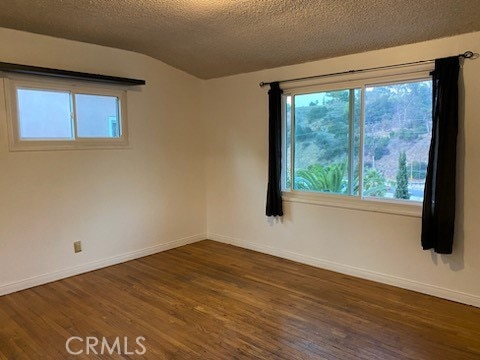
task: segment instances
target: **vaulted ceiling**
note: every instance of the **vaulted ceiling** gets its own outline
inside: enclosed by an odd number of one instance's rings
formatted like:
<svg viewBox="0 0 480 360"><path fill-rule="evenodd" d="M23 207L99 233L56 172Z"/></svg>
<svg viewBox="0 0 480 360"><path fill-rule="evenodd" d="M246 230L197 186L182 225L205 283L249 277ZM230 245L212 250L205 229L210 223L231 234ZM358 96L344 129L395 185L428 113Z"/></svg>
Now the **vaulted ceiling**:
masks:
<svg viewBox="0 0 480 360"><path fill-rule="evenodd" d="M394 46L480 30L480 0L235 0L0 0L0 27L10 28L124 49L146 54L201 78L212 78Z"/></svg>

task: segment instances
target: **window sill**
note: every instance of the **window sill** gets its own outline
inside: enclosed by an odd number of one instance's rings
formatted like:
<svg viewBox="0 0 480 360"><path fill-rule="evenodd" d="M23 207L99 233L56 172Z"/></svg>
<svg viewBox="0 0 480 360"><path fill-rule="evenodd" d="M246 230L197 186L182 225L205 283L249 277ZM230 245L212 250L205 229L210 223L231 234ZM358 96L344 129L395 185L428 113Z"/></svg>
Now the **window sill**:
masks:
<svg viewBox="0 0 480 360"><path fill-rule="evenodd" d="M341 208L353 210L391 214L419 218L422 216L422 202L410 202L398 200L392 201L380 199L368 198L361 199L359 198L340 195L328 194L305 193L293 191L289 192L284 191L282 194L282 199L287 202L309 204L330 207Z"/></svg>
<svg viewBox="0 0 480 360"><path fill-rule="evenodd" d="M78 140L72 141L14 141L9 144L9 148L10 152L37 151L71 150L103 150L126 149L131 149L127 139L97 139L93 140L87 139Z"/></svg>

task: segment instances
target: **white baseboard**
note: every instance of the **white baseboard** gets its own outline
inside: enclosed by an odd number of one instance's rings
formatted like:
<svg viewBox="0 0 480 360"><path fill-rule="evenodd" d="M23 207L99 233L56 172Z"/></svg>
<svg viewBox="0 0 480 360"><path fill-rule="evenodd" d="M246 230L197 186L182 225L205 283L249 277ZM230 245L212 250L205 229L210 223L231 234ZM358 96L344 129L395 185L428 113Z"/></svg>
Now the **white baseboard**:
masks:
<svg viewBox="0 0 480 360"><path fill-rule="evenodd" d="M397 277L372 271L341 264L304 255L285 250L258 244L221 235L209 233L207 238L211 240L229 244L267 254L291 260L316 267L348 275L394 286L445 299L477 307L480 307L480 296L465 293L407 279Z"/></svg>
<svg viewBox="0 0 480 360"><path fill-rule="evenodd" d="M61 270L45 274L36 276L15 282L3 285L0 285L0 296L51 282L76 275L114 265L143 257L168 250L203 240L207 238L206 234L198 234L142 249L122 254L108 258L91 262Z"/></svg>

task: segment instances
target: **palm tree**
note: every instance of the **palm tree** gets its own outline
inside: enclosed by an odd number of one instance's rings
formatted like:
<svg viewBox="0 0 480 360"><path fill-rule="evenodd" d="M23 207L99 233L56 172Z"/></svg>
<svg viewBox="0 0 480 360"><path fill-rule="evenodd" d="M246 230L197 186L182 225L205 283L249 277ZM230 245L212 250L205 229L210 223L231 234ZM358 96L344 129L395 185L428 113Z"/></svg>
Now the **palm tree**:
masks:
<svg viewBox="0 0 480 360"><path fill-rule="evenodd" d="M295 188L299 190L305 190L338 193L343 193L346 187L344 179L346 170L346 163L336 163L328 166L324 166L317 164L309 166L308 168L296 171L295 176Z"/></svg>

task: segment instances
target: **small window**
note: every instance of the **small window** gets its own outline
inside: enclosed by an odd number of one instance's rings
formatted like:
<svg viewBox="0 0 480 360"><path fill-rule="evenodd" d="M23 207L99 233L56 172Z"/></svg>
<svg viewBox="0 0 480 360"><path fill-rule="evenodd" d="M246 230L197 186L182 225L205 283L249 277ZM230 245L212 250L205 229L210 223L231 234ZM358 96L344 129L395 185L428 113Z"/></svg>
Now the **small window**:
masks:
<svg viewBox="0 0 480 360"><path fill-rule="evenodd" d="M95 148L106 148L124 146L128 145L125 109L126 90L106 86L98 85L73 84L61 81L53 81L34 78L14 77L5 80L10 134L10 150L41 150Z"/></svg>
<svg viewBox="0 0 480 360"><path fill-rule="evenodd" d="M347 83L284 90L284 189L291 194L326 194L368 200L380 199L386 201L420 203L423 199L427 164L432 128L432 81L427 72L421 75L399 76L382 79L352 81L351 86Z"/></svg>

